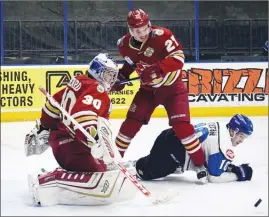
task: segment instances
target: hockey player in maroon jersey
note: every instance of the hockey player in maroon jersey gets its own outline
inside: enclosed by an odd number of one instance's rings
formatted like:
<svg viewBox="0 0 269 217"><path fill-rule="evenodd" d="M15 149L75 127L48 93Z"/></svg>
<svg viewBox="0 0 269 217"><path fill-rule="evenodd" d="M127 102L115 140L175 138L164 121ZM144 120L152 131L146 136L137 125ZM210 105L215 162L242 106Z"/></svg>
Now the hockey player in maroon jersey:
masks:
<svg viewBox="0 0 269 217"><path fill-rule="evenodd" d="M159 26L152 26L149 19L149 15L140 9L136 9L129 12L127 19L127 23L129 28L129 32L118 40L117 44L120 55L125 59L124 66L119 70L118 80L128 79L131 74L136 70L140 77L141 86L134 98L127 114L127 118L122 124L116 139L116 144L122 156L137 133L143 125L148 123L153 112L158 105L163 105L168 114L169 122L173 129L176 135L181 141L197 169L197 177L202 178L206 181L207 172L204 166L205 161L204 154L199 141L194 132L194 128L190 121L190 115L188 97L188 92L181 79L181 70L184 64L184 55L181 44L174 36L170 30ZM117 81L112 90L119 91L125 87Z"/></svg>

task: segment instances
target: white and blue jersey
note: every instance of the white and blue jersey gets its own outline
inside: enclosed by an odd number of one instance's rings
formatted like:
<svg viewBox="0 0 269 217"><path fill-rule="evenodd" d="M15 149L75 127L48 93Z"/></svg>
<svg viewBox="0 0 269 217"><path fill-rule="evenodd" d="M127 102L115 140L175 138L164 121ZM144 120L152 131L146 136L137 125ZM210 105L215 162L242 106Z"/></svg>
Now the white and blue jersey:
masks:
<svg viewBox="0 0 269 217"><path fill-rule="evenodd" d="M227 168L234 158L234 148L232 145L231 139L228 131L225 125L223 125L218 122L211 122L209 123L201 123L194 126L195 132L201 143L204 151L206 163L207 168L212 182L224 182L237 180L235 174L227 172ZM187 153L184 168L184 170L194 170L194 167Z"/></svg>

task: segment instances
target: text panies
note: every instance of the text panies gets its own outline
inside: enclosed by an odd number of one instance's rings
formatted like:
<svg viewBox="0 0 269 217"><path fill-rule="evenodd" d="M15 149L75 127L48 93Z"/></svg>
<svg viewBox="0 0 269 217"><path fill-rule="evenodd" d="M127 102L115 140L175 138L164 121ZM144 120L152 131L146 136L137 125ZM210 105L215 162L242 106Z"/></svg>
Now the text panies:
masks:
<svg viewBox="0 0 269 217"><path fill-rule="evenodd" d="M132 90L124 90L120 91L111 91L110 90L109 95L133 95L134 93L134 91Z"/></svg>

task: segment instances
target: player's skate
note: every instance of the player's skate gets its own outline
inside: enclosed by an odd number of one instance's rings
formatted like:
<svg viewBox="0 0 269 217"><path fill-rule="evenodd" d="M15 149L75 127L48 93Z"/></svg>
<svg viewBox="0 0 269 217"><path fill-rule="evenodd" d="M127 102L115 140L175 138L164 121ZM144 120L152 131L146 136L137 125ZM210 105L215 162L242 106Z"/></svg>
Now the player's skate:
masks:
<svg viewBox="0 0 269 217"><path fill-rule="evenodd" d="M208 183L208 173L207 169L203 166L199 167L195 167L195 170L197 174L197 178L204 184Z"/></svg>
<svg viewBox="0 0 269 217"><path fill-rule="evenodd" d="M49 139L49 131L44 129L42 129L42 127L40 124L39 120L36 121L36 125L31 131L31 132L26 135L25 140L24 147L25 145L25 153L27 157L33 155L38 155L43 153L49 146L48 137Z"/></svg>

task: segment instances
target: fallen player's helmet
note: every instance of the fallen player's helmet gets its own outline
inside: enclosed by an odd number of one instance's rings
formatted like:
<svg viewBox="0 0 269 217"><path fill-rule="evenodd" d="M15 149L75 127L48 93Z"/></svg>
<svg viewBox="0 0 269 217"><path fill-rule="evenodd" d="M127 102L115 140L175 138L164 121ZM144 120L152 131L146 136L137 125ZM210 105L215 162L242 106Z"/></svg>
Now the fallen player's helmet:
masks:
<svg viewBox="0 0 269 217"><path fill-rule="evenodd" d="M118 76L118 71L119 71L117 63L114 61L112 57L111 57L106 53L100 53L89 63L89 67L88 71L89 75L101 83L107 91L109 91L116 81Z"/></svg>
<svg viewBox="0 0 269 217"><path fill-rule="evenodd" d="M248 117L241 114L237 114L233 116L230 121L227 125L228 128L238 132L241 132L247 135L251 135L253 131L253 126L252 122Z"/></svg>

